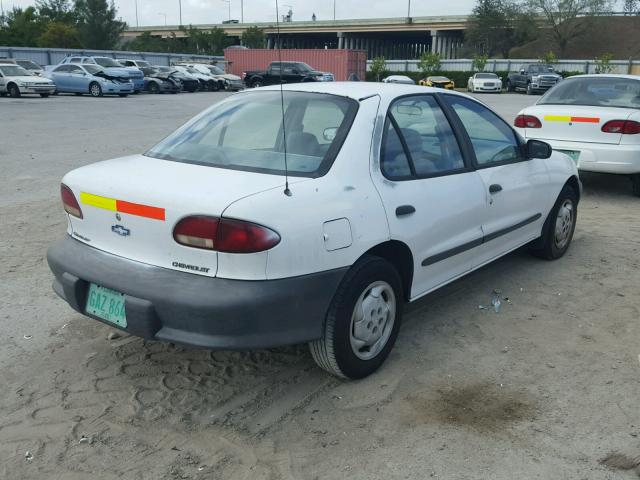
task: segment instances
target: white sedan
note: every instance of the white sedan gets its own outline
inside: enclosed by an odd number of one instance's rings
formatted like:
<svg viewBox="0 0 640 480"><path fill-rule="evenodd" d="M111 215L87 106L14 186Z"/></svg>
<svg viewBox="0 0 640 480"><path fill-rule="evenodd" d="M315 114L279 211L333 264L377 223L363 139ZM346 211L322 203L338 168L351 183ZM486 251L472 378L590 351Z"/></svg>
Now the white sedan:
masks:
<svg viewBox="0 0 640 480"><path fill-rule="evenodd" d="M640 76L624 75L581 75L566 79L548 92L534 105L519 112L514 124L525 138L541 139L551 144L554 150L565 153L574 160L579 170L586 171L630 175L634 194L640 196Z"/></svg>
<svg viewBox="0 0 640 480"><path fill-rule="evenodd" d="M47 260L55 276L54 289L75 311L141 337L216 349L243 349L309 343L312 355L322 368L344 378L361 378L375 371L387 357L399 332L404 301L412 301L526 244L542 258L557 259L567 251L574 231L581 189L575 165L566 155L554 154L545 142L523 140L502 118L478 101L463 94L426 87L345 82L315 83L258 88L231 96L200 114L145 153L98 163L73 170L64 177L60 192L68 220L68 235L50 247Z"/></svg>
<svg viewBox="0 0 640 480"><path fill-rule="evenodd" d="M47 78L42 78L27 71L21 66L14 64L2 64L0 60L0 96L8 96L16 98L24 94L38 94L42 97L47 97L56 91L56 86L53 81Z"/></svg>
<svg viewBox="0 0 640 480"><path fill-rule="evenodd" d="M471 92L487 92L502 93L502 80L495 73L486 73L482 72L480 73L476 73L468 79L467 91Z"/></svg>

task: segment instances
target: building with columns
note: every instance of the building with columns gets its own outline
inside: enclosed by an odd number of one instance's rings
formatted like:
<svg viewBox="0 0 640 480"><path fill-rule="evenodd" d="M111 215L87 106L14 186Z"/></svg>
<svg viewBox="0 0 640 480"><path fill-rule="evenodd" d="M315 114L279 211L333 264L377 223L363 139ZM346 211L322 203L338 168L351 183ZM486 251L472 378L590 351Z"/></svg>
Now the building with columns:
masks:
<svg viewBox="0 0 640 480"><path fill-rule="evenodd" d="M441 16L437 17L410 17L352 20L288 22L280 24L280 48L345 49L357 49L366 50L369 60L381 55L388 59L417 59L425 52L439 53L444 59L456 59L463 44L463 33L467 23L467 16ZM249 27L256 26L264 30L266 38L265 48L273 49L278 48L276 24L272 23L244 23L246 24L198 25L193 26L201 29L222 28L228 36L239 40L243 32ZM144 32L151 32L152 36L166 37L174 34L179 37L184 35L178 26L152 26L150 27L131 27L123 33L124 39L132 39Z"/></svg>

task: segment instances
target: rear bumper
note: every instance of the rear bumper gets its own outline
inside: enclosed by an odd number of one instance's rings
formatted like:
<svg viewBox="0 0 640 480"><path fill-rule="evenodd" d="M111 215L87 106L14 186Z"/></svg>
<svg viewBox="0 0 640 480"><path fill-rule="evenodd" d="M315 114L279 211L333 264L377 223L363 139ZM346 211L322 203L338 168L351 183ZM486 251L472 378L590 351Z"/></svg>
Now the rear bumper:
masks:
<svg viewBox="0 0 640 480"><path fill-rule="evenodd" d="M578 169L584 171L619 174L633 174L640 173L640 145L609 144L576 142L553 140L538 138L550 144L554 150L558 151L563 150L580 152L577 164ZM519 129L520 133L524 133L523 129ZM537 137L524 137L528 139Z"/></svg>
<svg viewBox="0 0 640 480"><path fill-rule="evenodd" d="M52 244L48 250L47 259L55 278L53 286L55 292L76 311L116 328L116 326L86 313L85 306L89 281L125 293L125 307L128 326L125 331L144 338L167 341L213 349L242 349L265 348L309 342L322 336L325 315L332 297L347 268L334 270L293 278L259 281L245 281L206 277L143 264L107 253L67 237Z"/></svg>

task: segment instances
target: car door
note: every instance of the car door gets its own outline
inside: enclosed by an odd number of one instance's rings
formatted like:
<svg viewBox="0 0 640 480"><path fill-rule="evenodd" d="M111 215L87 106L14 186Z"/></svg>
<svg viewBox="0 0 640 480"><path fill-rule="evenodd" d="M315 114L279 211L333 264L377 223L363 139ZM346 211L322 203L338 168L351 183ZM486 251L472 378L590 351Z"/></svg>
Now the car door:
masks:
<svg viewBox="0 0 640 480"><path fill-rule="evenodd" d="M70 75L71 65L61 65L53 70L51 74L52 79L56 85L57 91L63 93L72 91L71 88L71 80Z"/></svg>
<svg viewBox="0 0 640 480"><path fill-rule="evenodd" d="M487 107L472 99L459 95L444 95L443 99L461 123L472 147L475 167L482 180L487 206L482 223L483 237L483 245L477 249L478 256L474 259L474 267L485 263L518 247L539 236L550 206L550 190L549 175L544 159L526 159L524 145L518 136L506 122Z"/></svg>
<svg viewBox="0 0 640 480"><path fill-rule="evenodd" d="M461 147L459 135L454 132L434 94L421 94L397 98L389 107L384 124L378 163L374 160L372 176L379 192L387 214L391 238L408 244L413 256L414 272L411 297L416 298L469 271L472 265L473 252L482 242L481 220L486 204L483 183Z"/></svg>
<svg viewBox="0 0 640 480"><path fill-rule="evenodd" d="M69 71L68 80L69 78L70 91L83 93L88 91L89 78L84 70L80 66L76 65L69 65Z"/></svg>

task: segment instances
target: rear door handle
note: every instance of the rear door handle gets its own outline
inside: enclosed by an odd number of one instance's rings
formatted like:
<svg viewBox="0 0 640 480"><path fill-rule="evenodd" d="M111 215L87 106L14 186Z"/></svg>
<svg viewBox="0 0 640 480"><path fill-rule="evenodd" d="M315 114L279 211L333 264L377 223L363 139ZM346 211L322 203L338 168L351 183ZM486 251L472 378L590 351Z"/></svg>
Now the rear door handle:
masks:
<svg viewBox="0 0 640 480"><path fill-rule="evenodd" d="M416 209L411 205L403 205L396 208L396 216L399 217L409 215L415 213Z"/></svg>
<svg viewBox="0 0 640 480"><path fill-rule="evenodd" d="M498 192L502 191L502 186L498 184L492 184L489 188L489 192L492 194L498 193Z"/></svg>

